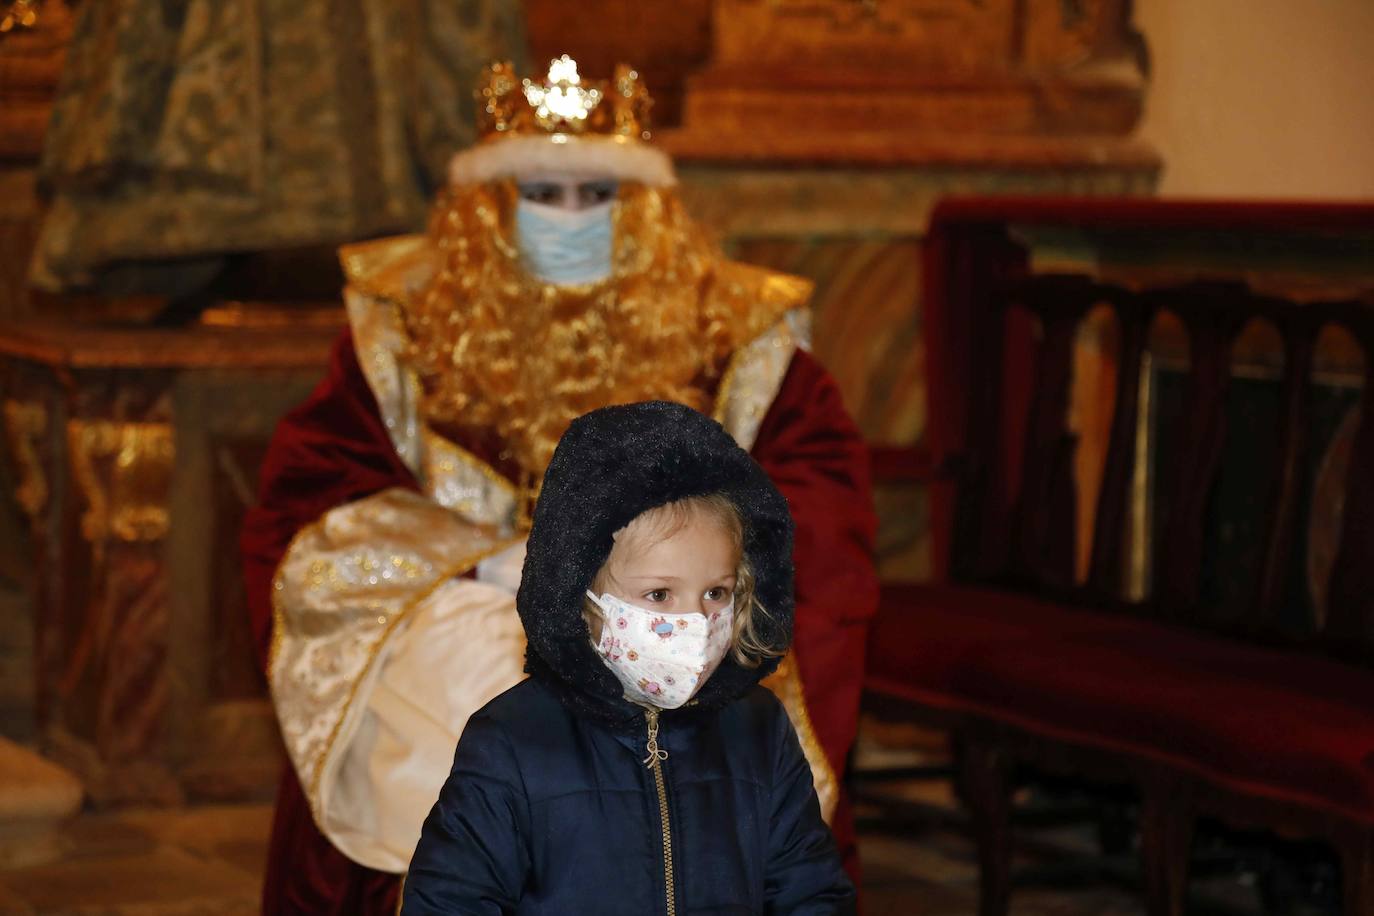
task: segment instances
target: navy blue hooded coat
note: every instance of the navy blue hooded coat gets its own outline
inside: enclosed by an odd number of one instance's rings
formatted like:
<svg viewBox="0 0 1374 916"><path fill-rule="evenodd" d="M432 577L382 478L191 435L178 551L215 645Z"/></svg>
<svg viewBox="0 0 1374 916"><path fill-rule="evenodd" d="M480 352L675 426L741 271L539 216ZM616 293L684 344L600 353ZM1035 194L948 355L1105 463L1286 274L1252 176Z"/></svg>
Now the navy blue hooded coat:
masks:
<svg viewBox="0 0 1374 916"><path fill-rule="evenodd" d="M679 710L649 711L625 700L619 683L593 648L582 613L584 592L609 553L614 532L648 509L691 496L722 492L738 507L745 522L745 551L755 575L755 593L768 612L759 636L781 649L790 643L792 616L792 524L785 501L757 465L717 423L679 404L651 402L596 410L571 424L548 467L534 517L517 605L528 638L527 679L472 716L459 742L452 771L426 821L405 883L402 914L596 914L600 916L852 913L855 897L819 811L808 764L780 702L757 682L776 667L776 658L750 669L728 656L691 702ZM656 720L666 760L651 759L646 748L650 720Z"/></svg>

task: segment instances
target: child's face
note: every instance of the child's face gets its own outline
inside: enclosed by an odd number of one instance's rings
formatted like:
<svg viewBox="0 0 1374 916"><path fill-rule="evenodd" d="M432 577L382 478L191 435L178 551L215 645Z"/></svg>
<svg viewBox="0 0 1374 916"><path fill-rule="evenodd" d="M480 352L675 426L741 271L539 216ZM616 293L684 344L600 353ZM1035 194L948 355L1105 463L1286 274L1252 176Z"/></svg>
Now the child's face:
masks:
<svg viewBox="0 0 1374 916"><path fill-rule="evenodd" d="M643 513L615 534L612 550L593 583L592 592L609 594L645 609L666 614L711 613L731 604L741 557L735 541L723 522L704 511L692 508L680 521L661 509ZM600 619L589 613L588 621L594 641L600 638Z"/></svg>

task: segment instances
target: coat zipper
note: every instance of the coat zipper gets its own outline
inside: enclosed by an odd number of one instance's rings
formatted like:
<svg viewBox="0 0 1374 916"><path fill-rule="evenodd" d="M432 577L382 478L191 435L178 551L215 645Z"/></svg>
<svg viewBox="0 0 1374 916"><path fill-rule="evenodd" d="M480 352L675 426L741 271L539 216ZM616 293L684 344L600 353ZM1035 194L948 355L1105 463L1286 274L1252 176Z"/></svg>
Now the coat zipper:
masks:
<svg viewBox="0 0 1374 916"><path fill-rule="evenodd" d="M668 758L668 752L658 746L659 711L651 707L644 710L647 723L647 755L643 762L653 773L661 821L667 912L667 916L675 916L676 910L674 869L668 805L665 781L661 763Z"/></svg>

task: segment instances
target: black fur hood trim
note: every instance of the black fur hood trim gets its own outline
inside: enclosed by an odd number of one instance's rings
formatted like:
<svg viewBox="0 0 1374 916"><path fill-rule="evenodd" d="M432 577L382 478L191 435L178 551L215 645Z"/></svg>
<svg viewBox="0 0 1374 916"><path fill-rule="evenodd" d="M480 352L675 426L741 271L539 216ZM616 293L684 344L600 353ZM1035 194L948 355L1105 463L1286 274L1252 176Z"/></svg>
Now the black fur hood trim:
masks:
<svg viewBox="0 0 1374 916"><path fill-rule="evenodd" d="M738 507L745 524L745 552L755 573L755 594L769 614L759 632L768 644L783 650L791 644L793 615L792 520L785 500L759 466L717 422L681 404L657 401L597 409L574 421L561 439L544 477L528 541L517 606L527 637L526 671L552 688L575 714L618 727L640 727L643 710L623 698L621 685L594 650L582 612L584 594L611 550L613 533L647 510L688 497L723 493ZM681 709L663 713L675 719L717 709L734 700L775 669L779 660L770 658L750 669L728 656L693 700Z"/></svg>

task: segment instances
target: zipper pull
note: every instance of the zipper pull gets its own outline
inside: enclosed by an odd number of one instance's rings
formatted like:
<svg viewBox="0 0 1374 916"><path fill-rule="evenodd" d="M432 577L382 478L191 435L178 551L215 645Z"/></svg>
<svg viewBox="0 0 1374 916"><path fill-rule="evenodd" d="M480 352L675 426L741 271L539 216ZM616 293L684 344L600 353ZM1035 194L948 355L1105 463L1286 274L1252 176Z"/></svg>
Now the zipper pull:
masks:
<svg viewBox="0 0 1374 916"><path fill-rule="evenodd" d="M658 746L659 712L656 708L649 707L645 709L648 737L646 746L647 756L642 762L646 767L651 768L668 759L668 752Z"/></svg>

